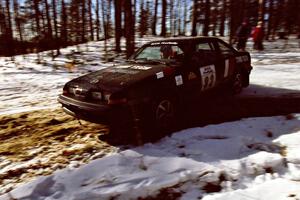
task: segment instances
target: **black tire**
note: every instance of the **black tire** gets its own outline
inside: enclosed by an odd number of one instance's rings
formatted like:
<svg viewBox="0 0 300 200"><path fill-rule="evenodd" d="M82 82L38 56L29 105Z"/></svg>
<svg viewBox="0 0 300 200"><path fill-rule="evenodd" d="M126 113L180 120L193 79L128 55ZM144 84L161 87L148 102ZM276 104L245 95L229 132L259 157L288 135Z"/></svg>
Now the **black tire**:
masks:
<svg viewBox="0 0 300 200"><path fill-rule="evenodd" d="M156 99L153 105L152 112L153 119L156 131L161 134L171 133L170 132L176 129L177 115L177 111L178 107L176 102L174 98L165 96L161 96L163 97Z"/></svg>
<svg viewBox="0 0 300 200"><path fill-rule="evenodd" d="M239 72L238 72L234 75L231 85L231 90L232 94L235 94L233 95L241 93L243 88L243 75Z"/></svg>

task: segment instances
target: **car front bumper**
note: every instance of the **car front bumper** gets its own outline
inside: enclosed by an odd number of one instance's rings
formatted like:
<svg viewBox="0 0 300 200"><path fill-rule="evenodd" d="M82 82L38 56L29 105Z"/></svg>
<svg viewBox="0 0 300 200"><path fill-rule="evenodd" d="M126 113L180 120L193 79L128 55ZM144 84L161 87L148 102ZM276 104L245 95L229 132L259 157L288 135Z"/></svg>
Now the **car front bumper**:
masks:
<svg viewBox="0 0 300 200"><path fill-rule="evenodd" d="M111 124L115 122L125 121L128 122L131 120L131 110L129 106L125 104L126 105L114 105L114 106L99 104L91 103L78 100L64 95L60 95L58 98L58 102L62 104L63 110L68 114L78 119L81 119L95 123L98 123Z"/></svg>

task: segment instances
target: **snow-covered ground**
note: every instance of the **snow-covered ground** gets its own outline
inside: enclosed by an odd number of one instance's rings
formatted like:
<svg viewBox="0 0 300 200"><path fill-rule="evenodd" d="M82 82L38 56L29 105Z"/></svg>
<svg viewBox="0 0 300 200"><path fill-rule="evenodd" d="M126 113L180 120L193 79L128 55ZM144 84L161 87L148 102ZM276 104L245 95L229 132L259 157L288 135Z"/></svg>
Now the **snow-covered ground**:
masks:
<svg viewBox="0 0 300 200"><path fill-rule="evenodd" d="M300 199L300 115L295 115L243 119L239 121L207 126L202 128L192 128L175 133L154 144L146 144L140 147L128 149L94 161L79 168L70 167L56 172L52 175L38 178L34 181L18 188L0 198L1 199L104 199L135 199L139 197L149 197L165 199L202 199L207 200L226 199L231 200L270 199L274 200ZM0 114L6 114L35 109L57 106L56 98L65 82L88 71L111 65L103 62L103 56L98 51L104 46L102 41L80 46L81 49L89 48L80 54L73 54L77 47L72 47L62 50L62 55L53 61L45 55L43 65L34 64L36 54L16 57L17 67L6 58L0 59ZM279 41L266 43L266 49L262 52L251 51L253 68L251 76L251 85L240 95L291 96L299 96L300 90L300 53L298 41L294 39L287 44L283 41ZM70 67L69 63L77 63Z"/></svg>

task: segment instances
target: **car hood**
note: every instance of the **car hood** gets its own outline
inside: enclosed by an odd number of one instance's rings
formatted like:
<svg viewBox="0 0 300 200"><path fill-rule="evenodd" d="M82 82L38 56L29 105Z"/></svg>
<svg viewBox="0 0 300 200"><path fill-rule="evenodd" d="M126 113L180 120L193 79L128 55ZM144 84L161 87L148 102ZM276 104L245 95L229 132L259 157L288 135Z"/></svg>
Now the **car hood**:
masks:
<svg viewBox="0 0 300 200"><path fill-rule="evenodd" d="M107 91L117 91L121 89L126 88L136 83L146 79L155 79L163 77L163 70L166 65L160 64L156 65L150 64L146 64L126 63L112 66L98 71L93 72L75 79L68 83L69 86L87 88L85 89L94 88L100 88Z"/></svg>

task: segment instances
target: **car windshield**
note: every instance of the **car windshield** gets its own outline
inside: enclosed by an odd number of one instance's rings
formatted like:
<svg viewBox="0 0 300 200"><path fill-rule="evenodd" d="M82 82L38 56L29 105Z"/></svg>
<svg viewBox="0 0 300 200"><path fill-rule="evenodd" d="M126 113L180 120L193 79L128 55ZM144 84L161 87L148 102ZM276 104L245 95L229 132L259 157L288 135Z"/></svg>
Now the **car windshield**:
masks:
<svg viewBox="0 0 300 200"><path fill-rule="evenodd" d="M160 45L151 45L144 48L142 50L137 52L133 59L137 61L138 60L148 61L165 62L179 61L183 59L184 55L184 53L179 46L175 45L166 44L162 44Z"/></svg>

